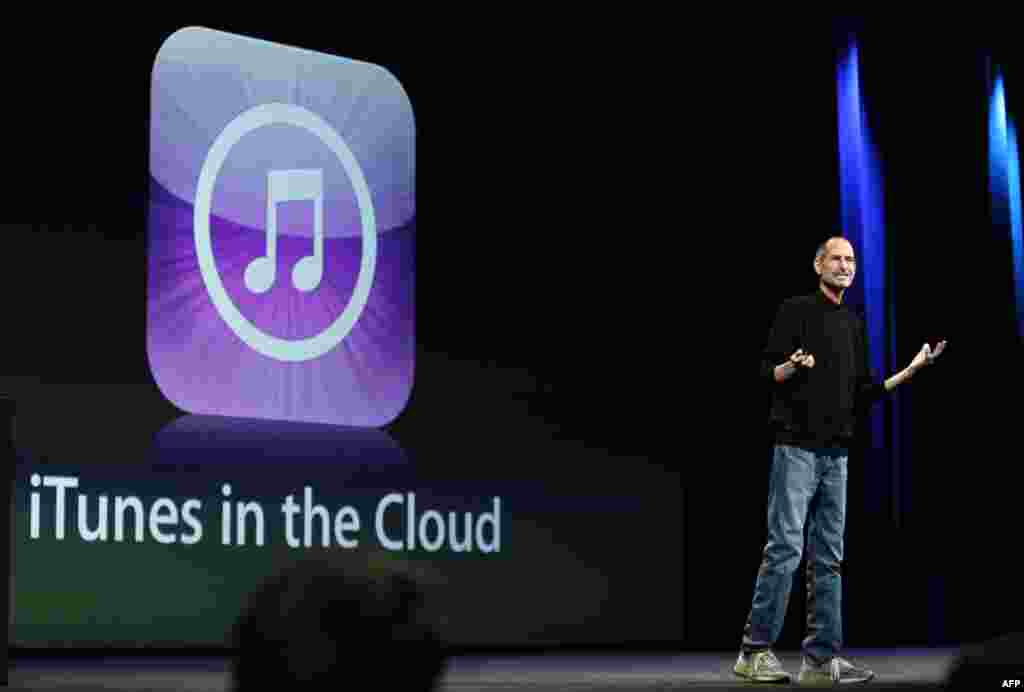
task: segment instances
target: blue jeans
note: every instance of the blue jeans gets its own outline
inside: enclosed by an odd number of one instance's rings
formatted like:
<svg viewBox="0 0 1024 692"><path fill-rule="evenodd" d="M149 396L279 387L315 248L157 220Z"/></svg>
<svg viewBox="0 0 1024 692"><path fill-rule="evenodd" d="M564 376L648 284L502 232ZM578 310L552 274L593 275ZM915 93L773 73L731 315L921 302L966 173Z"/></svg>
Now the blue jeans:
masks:
<svg viewBox="0 0 1024 692"><path fill-rule="evenodd" d="M768 538L757 578L752 605L743 633L742 650L747 653L772 647L781 633L793 582L792 578L803 553L805 523L809 518L806 562L807 600L807 633L802 645L803 654L819 664L838 654L842 646L841 569L845 523L848 451L844 448L822 448L808 449L786 445L776 445L770 477L767 518Z"/></svg>

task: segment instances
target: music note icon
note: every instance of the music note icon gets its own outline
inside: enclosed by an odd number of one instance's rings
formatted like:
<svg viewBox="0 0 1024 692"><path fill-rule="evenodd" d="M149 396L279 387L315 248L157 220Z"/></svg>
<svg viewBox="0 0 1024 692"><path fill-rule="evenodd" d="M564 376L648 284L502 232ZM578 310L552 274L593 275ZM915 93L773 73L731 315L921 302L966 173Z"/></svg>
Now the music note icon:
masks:
<svg viewBox="0 0 1024 692"><path fill-rule="evenodd" d="M316 289L320 284L323 273L323 180L322 169L297 169L293 170L268 170L268 188L266 230L266 254L250 262L244 273L245 284L253 293L264 293L272 287L276 278L277 228L277 206L280 202L313 200L314 204L314 222L313 255L302 257L292 269L292 282L296 289L306 292Z"/></svg>

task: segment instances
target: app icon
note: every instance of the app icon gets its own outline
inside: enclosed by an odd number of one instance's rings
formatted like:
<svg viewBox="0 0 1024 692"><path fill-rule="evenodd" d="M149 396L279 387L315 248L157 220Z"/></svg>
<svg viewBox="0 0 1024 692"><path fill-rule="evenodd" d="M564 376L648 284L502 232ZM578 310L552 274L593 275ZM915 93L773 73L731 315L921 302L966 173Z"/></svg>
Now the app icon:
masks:
<svg viewBox="0 0 1024 692"><path fill-rule="evenodd" d="M190 413L378 427L398 417L411 395L414 368L415 202L415 129L410 101L396 78L381 66L203 28L187 28L172 34L161 47L152 66L148 230L147 355L155 383L172 403Z"/></svg>

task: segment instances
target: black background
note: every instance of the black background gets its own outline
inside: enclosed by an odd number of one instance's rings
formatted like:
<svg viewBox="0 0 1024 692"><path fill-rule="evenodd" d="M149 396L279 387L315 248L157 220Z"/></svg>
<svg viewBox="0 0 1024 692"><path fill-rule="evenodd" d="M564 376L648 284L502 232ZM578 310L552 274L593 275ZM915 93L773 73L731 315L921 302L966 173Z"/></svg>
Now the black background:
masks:
<svg viewBox="0 0 1024 692"><path fill-rule="evenodd" d="M851 462L845 577L846 636L849 646L972 641L1014 628L1021 608L1011 591L1019 511L1015 488L1020 344L1015 335L1009 240L988 216L986 122L992 62L1004 66L1013 115L1019 59L1006 27L949 21L796 20L792 17L529 16L513 12L341 15L336 20L190 16L166 12L143 20L25 21L2 49L8 71L4 112L5 372L62 382L150 382L145 360L145 229L150 68L161 42L179 27L199 25L377 63L397 76L412 100L417 126L417 379L410 407L389 432L423 456L444 455L454 427L500 448L504 440L530 437L534 454L504 461L585 483L591 468L623 481L623 492L644 492L621 459L676 480L686 495L685 511L664 517L666 527L685 527L677 548L685 557L683 638L691 649L737 646L763 545L768 463L767 390L756 378L758 354L780 299L816 288L811 263L816 245L839 229L834 66L848 29L860 31L865 104L882 158L889 254L896 271L897 361L905 366L924 341L950 340L941 363L899 392L907 407L900 464L881 468ZM803 634L802 587L796 585L783 638L792 647Z"/></svg>

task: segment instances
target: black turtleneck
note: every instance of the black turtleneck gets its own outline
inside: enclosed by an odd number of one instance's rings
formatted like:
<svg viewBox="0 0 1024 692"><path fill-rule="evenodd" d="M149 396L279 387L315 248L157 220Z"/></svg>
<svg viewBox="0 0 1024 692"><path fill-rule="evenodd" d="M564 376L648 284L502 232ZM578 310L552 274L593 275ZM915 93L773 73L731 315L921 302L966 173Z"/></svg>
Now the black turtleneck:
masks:
<svg viewBox="0 0 1024 692"><path fill-rule="evenodd" d="M761 378L769 382L773 392L770 418L776 443L810 447L849 446L853 442L858 416L864 413L887 393L883 384L874 382L871 371L865 325L861 317L844 305L834 303L819 289L812 294L787 299L780 307L762 355ZM781 384L774 381L774 367L783 363L797 350L814 355L814 368L799 368L791 378Z"/></svg>

